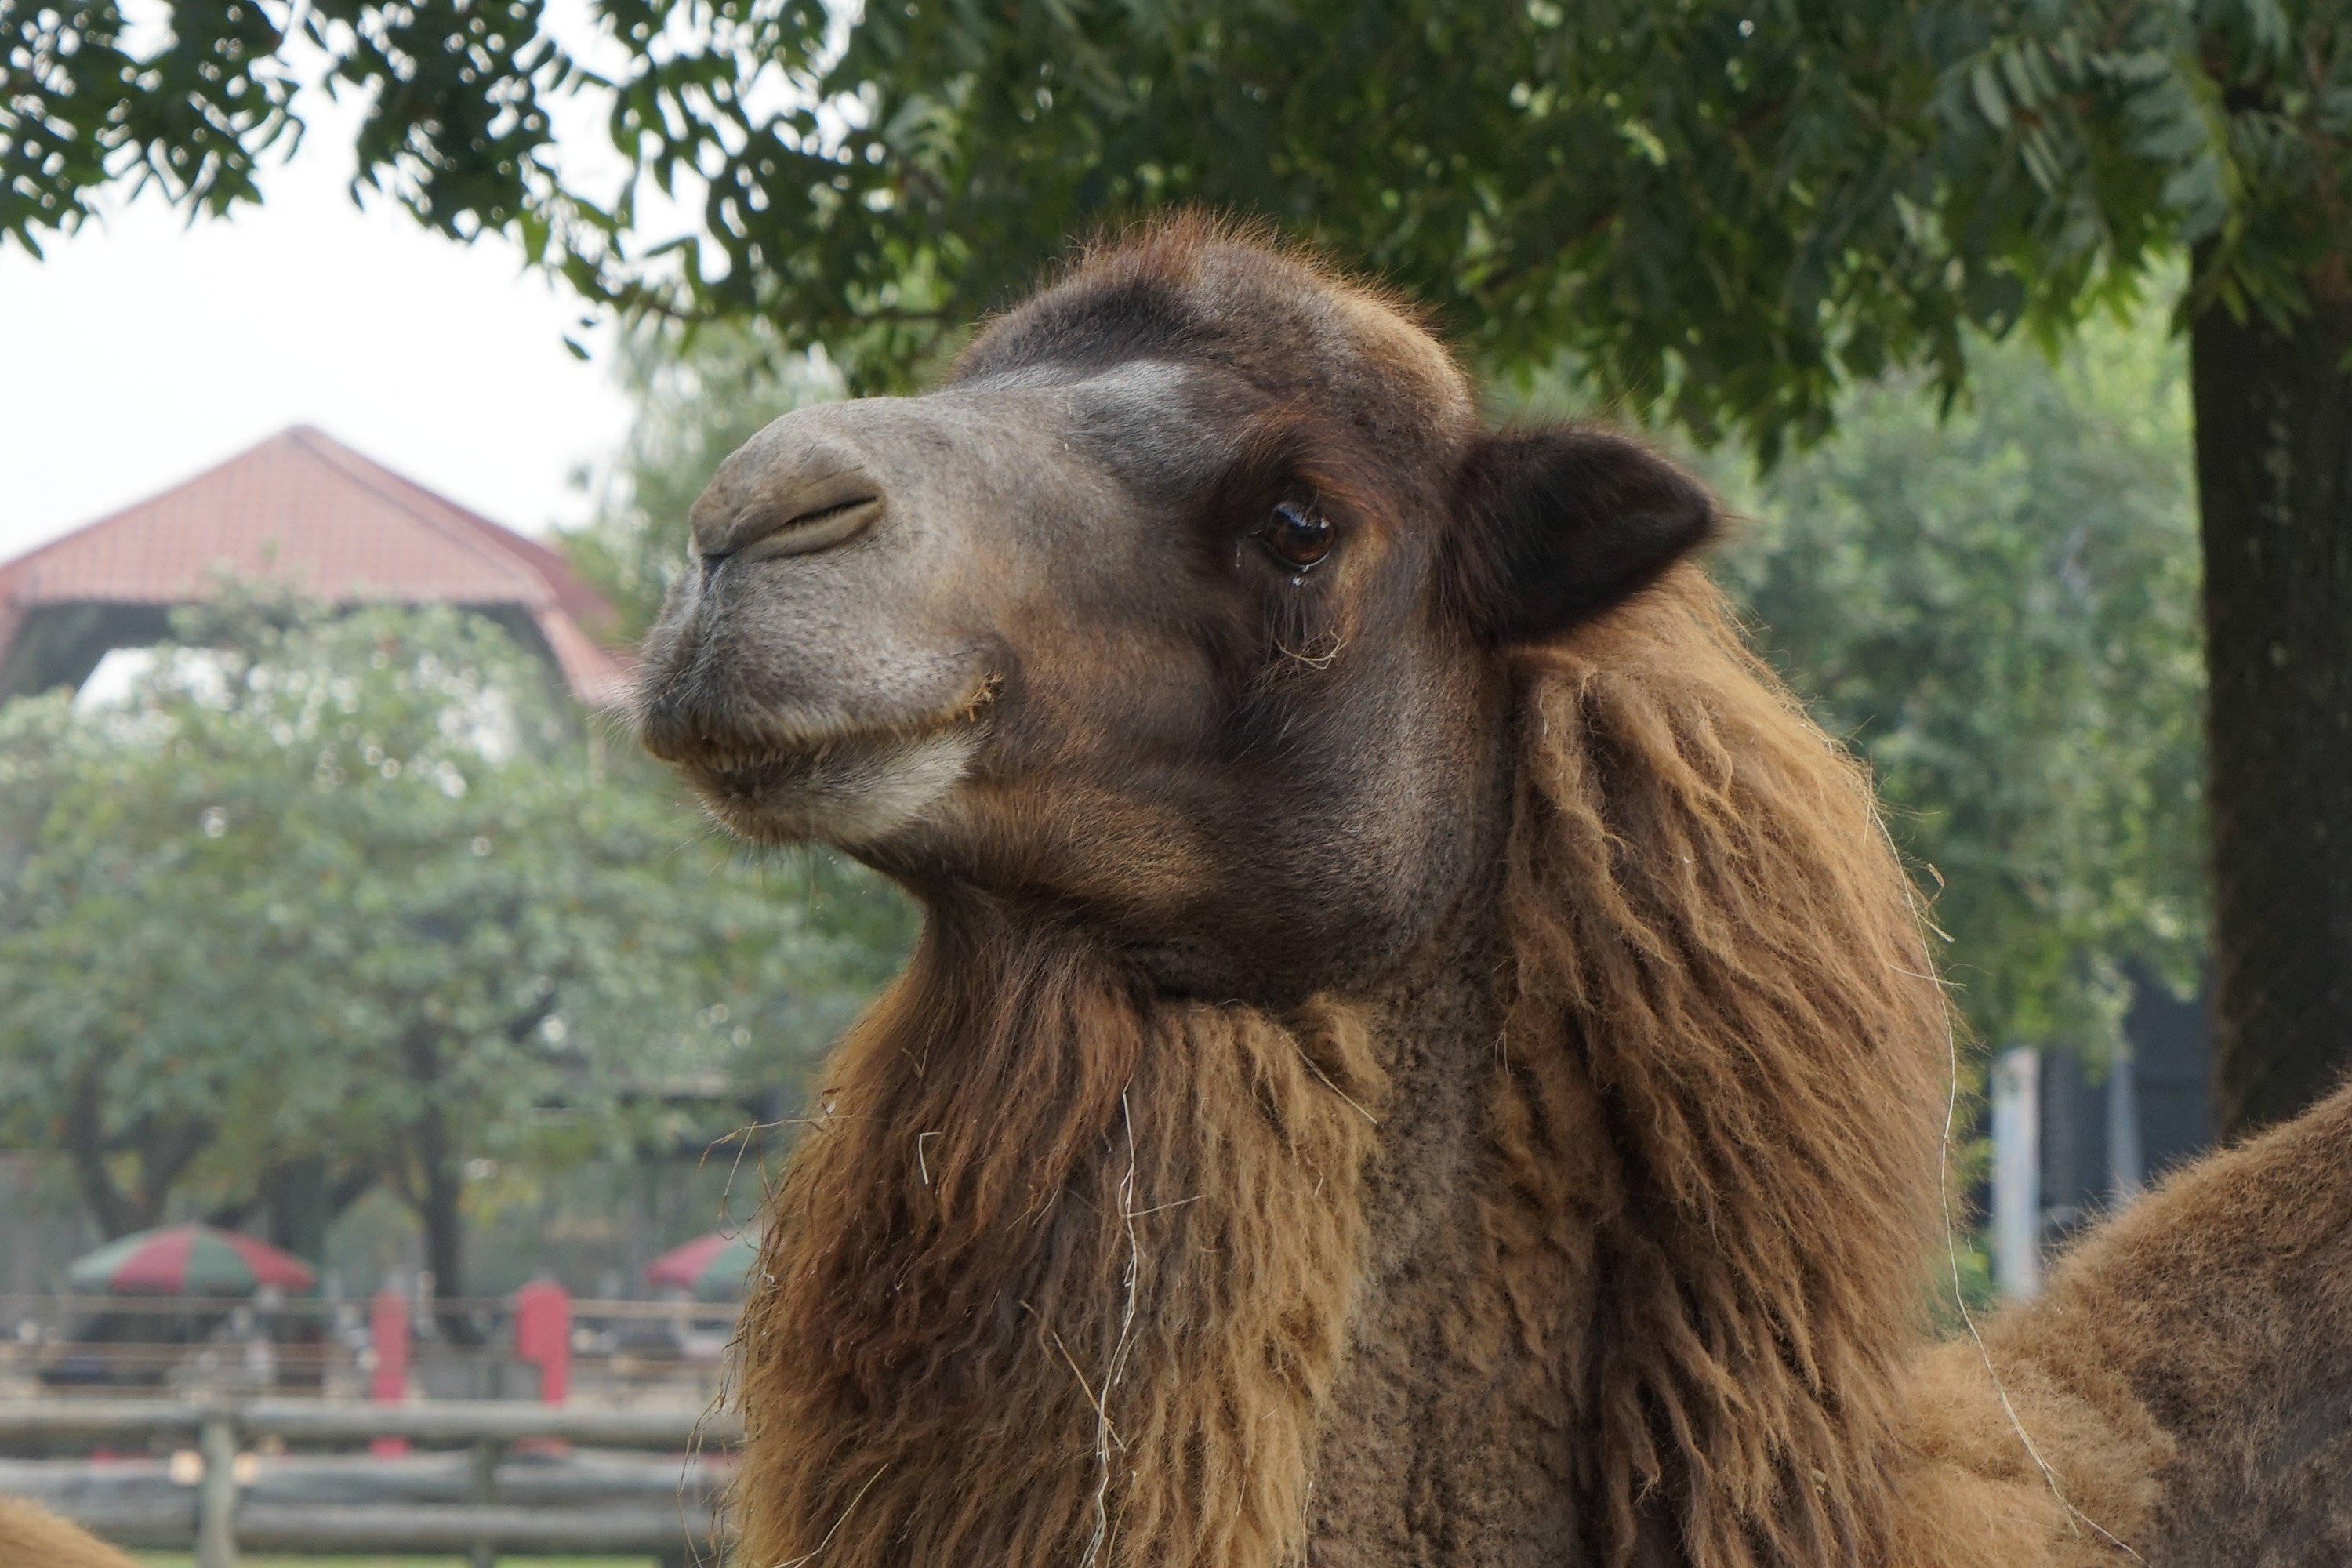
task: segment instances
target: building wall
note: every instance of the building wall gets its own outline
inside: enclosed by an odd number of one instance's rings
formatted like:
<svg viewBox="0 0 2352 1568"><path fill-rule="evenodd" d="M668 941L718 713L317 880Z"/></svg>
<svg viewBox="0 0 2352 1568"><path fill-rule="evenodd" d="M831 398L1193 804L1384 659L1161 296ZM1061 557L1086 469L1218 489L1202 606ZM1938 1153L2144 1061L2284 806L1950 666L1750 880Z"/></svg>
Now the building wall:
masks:
<svg viewBox="0 0 2352 1568"><path fill-rule="evenodd" d="M2061 1241L2116 1206L2118 1200L2212 1147L2216 1135L2210 1094L2211 1069L2210 987L2182 1001L2149 976L2135 976L2137 994L2123 1024L2129 1060L2092 1066L2073 1050L2045 1051L2041 1072L2041 1209L2044 1238Z"/></svg>

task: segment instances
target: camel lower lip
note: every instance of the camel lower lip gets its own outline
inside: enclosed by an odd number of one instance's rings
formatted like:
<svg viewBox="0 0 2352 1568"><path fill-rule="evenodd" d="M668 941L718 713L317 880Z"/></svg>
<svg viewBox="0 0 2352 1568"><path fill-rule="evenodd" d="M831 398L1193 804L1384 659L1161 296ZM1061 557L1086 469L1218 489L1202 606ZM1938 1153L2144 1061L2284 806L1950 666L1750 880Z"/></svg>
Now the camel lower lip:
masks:
<svg viewBox="0 0 2352 1568"><path fill-rule="evenodd" d="M842 844L866 843L888 836L919 819L955 789L981 742L980 725L966 719L925 731L844 737L804 747L706 754L686 764L689 778L710 809L732 829L751 837L781 842L822 839Z"/></svg>
<svg viewBox="0 0 2352 1568"><path fill-rule="evenodd" d="M826 753L844 744L855 745L856 742L835 742L803 749L778 749L731 756L721 753L696 759L686 765L701 783L739 792L754 793L772 787L788 787L796 775L805 776Z"/></svg>
<svg viewBox="0 0 2352 1568"><path fill-rule="evenodd" d="M736 751L713 746L684 763L688 772L702 786L751 799L815 786L828 772L862 764L870 759L940 735L950 727L943 725L928 730L829 736L821 741Z"/></svg>
<svg viewBox="0 0 2352 1568"><path fill-rule="evenodd" d="M688 764L687 770L697 785L707 795L746 806L755 806L820 789L827 771L870 753L887 741L869 742L850 737L802 750L781 750L721 760L698 761Z"/></svg>

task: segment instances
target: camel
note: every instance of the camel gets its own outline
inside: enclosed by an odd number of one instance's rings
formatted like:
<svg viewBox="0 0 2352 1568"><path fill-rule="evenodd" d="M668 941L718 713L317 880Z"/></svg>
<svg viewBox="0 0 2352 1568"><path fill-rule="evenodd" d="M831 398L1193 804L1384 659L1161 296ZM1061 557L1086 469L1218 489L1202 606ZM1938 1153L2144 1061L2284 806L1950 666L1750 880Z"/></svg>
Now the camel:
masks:
<svg viewBox="0 0 2352 1568"><path fill-rule="evenodd" d="M137 1568L131 1559L33 1502L24 1499L0 1496L0 1568Z"/></svg>
<svg viewBox="0 0 2352 1568"><path fill-rule="evenodd" d="M760 842L827 841L909 889L927 917L908 972L842 1042L776 1192L742 1334L741 1563L772 1568L908 1565L1998 1565L2352 1562L2352 1098L2188 1170L2079 1247L2040 1300L1942 1344L1927 1328L1927 1280L1946 1262L1954 1024L1866 777L1754 656L1694 559L1719 527L1708 491L1642 442L1593 426L1486 427L1466 376L1412 309L1279 244L1194 216L1102 245L981 331L935 390L793 412L726 459L691 513L694 559L645 647L640 731L730 829Z"/></svg>

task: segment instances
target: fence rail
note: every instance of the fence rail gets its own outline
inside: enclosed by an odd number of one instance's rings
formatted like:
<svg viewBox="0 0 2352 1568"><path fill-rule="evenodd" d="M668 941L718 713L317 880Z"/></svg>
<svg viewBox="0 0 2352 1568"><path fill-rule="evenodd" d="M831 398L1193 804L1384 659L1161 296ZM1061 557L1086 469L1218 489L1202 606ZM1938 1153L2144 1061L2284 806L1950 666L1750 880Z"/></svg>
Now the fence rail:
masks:
<svg viewBox="0 0 2352 1568"><path fill-rule="evenodd" d="M142 1495L120 1463L48 1467L52 1479L73 1482L44 1499L59 1511L128 1546L172 1546L194 1542L200 1568L233 1568L239 1547L321 1552L461 1551L486 1565L494 1554L589 1551L649 1552L670 1563L709 1559L725 1535L709 1467L675 1457L682 1450L726 1450L740 1441L740 1422L719 1411L583 1408L489 1401L388 1405L287 1399L229 1401L83 1398L0 1402L0 1438L97 1437L114 1434L193 1433L202 1462L194 1497ZM239 1449L253 1437L274 1437L309 1443L358 1442L386 1438L467 1445L470 1459L463 1479L447 1473L457 1456L440 1456L439 1479L472 1495L466 1500L393 1501L350 1494L366 1482L366 1460L285 1461L289 1474L268 1484L274 1498L240 1498ZM509 1444L544 1439L584 1447L668 1451L633 1462L617 1454L598 1475L567 1479L499 1464ZM500 1489L532 1489L542 1495L539 1505L500 1499ZM637 1490L635 1500L609 1501L614 1491ZM8 1477L20 1484L31 1466L17 1466Z"/></svg>
<svg viewBox="0 0 2352 1568"><path fill-rule="evenodd" d="M267 1303L237 1298L0 1296L0 1398L129 1395L172 1398L357 1397L375 1388L383 1302L292 1298ZM717 1393L739 1306L729 1301L565 1300L562 1381L571 1394L610 1402L700 1405ZM519 1356L516 1336L524 1330L514 1300L406 1300L412 1334L400 1352L403 1381L425 1398L534 1398L541 1394L550 1344L541 1338L532 1357ZM475 1331L460 1343L442 1331L450 1319L470 1323Z"/></svg>
<svg viewBox="0 0 2352 1568"><path fill-rule="evenodd" d="M263 1306L251 1295L216 1297L121 1294L74 1295L0 1293L0 1326L29 1321L40 1324L79 1316L187 1317L225 1316L241 1309L286 1319L332 1318L340 1310L360 1313L369 1304L363 1300L337 1300L313 1296L282 1296ZM575 1297L569 1303L574 1320L687 1321L730 1325L741 1310L739 1301L677 1298L649 1300ZM511 1298L436 1298L418 1308L457 1315L503 1316L512 1311Z"/></svg>
<svg viewBox="0 0 2352 1568"><path fill-rule="evenodd" d="M79 1436L158 1431L194 1432L224 1421L241 1435L333 1441L393 1436L428 1441L509 1443L524 1438L553 1438L582 1445L637 1447L730 1447L740 1441L740 1422L730 1412L685 1410L599 1409L501 1401L456 1401L383 1404L284 1399L217 1402L93 1397L0 1402L0 1436Z"/></svg>

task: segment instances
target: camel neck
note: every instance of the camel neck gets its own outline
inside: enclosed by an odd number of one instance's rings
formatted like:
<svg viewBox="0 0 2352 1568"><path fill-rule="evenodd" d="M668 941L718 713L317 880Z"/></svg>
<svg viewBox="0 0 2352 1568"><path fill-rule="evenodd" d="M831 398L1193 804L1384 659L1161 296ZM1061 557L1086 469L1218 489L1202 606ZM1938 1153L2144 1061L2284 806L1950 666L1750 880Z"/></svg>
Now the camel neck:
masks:
<svg viewBox="0 0 2352 1568"><path fill-rule="evenodd" d="M1321 1417L1308 1540L1311 1564L1412 1561L1510 1568L1558 1563L1578 1508L1570 1406L1564 1389L1507 1340L1511 1311L1498 1286L1486 1213L1495 1175L1496 1089L1509 1064L1495 978L1505 947L1492 902L1465 900L1444 939L1447 959L1366 999L1365 1025L1390 1083L1376 1145L1363 1170L1363 1278L1348 1331L1345 1359Z"/></svg>
<svg viewBox="0 0 2352 1568"><path fill-rule="evenodd" d="M1476 1163L1491 1111L1491 1072L1499 1045L1502 1015L1492 978L1504 949L1491 901L1465 900L1433 949L1444 957L1416 968L1361 1001L1362 1013L1376 1058L1391 1085L1375 1152L1366 1169L1364 1202L1373 1252L1366 1260L1366 1281L1375 1291L1399 1273L1428 1264L1431 1230L1459 1221L1472 1199Z"/></svg>

